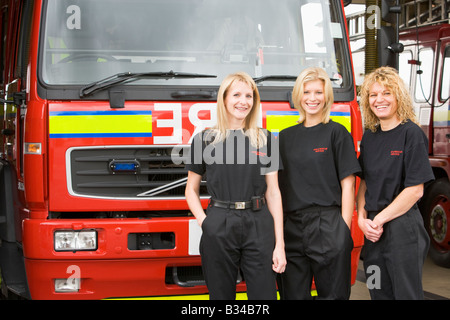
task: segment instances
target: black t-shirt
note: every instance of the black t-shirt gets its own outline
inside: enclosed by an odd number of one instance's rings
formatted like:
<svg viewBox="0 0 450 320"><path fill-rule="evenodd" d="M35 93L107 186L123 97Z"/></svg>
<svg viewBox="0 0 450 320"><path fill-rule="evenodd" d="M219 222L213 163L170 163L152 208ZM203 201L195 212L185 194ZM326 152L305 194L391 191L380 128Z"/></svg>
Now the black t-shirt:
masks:
<svg viewBox="0 0 450 320"><path fill-rule="evenodd" d="M267 137L267 144L258 149L251 145L249 139L242 130L230 130L230 134L224 141L213 143L215 136L212 130L206 130L194 136L191 146L191 150L189 158L190 163L186 164L187 169L201 175L206 174L207 188L209 193L213 199L225 201L248 201L254 196L263 196L267 188L265 180L265 175L270 172L277 171L281 165L279 160L277 139L269 132L264 130Z"/></svg>
<svg viewBox="0 0 450 320"><path fill-rule="evenodd" d="M365 209L368 211L381 211L391 203L399 194L404 188L417 185L422 184L434 179L434 177L428 157L428 142L426 136L419 126L409 121L388 131L382 131L379 127L376 132L366 131L363 136L361 144L361 151L359 159L360 164L363 170L361 176L366 182L367 190L365 194Z"/></svg>
<svg viewBox="0 0 450 320"><path fill-rule="evenodd" d="M358 162L352 137L343 125L330 120L327 124L321 123L312 127L305 127L302 123L283 130L279 134L280 153L284 169L279 174L280 189L282 194L284 212L290 212L314 206L341 206L341 188L340 181L349 175L358 173L361 169Z"/></svg>

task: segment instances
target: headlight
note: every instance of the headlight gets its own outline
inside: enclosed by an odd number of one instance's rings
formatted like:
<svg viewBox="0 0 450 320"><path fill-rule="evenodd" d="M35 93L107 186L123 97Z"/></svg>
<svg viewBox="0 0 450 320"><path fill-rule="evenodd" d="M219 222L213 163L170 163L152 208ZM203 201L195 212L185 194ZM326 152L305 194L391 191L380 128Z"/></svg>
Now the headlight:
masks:
<svg viewBox="0 0 450 320"><path fill-rule="evenodd" d="M97 232L94 230L84 230L80 231L66 230L62 230L54 232L54 247L55 251L93 251L97 250Z"/></svg>
<svg viewBox="0 0 450 320"><path fill-rule="evenodd" d="M69 279L55 279L54 282L55 292L59 293L63 293L78 292L80 289L80 279L78 278L73 278Z"/></svg>

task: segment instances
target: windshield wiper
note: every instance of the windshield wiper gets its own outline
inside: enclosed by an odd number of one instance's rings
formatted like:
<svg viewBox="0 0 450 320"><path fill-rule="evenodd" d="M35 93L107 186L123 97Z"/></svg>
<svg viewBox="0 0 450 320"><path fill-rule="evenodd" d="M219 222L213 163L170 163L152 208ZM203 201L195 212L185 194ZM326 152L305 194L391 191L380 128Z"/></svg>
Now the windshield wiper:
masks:
<svg viewBox="0 0 450 320"><path fill-rule="evenodd" d="M135 73L129 72L119 73L101 80L96 81L81 88L80 93L80 97L85 97L89 95L98 90L102 90L113 86L120 83L129 82L137 80L143 78L161 78L166 79L181 78L217 78L217 76L215 75L204 74L188 73L170 71L168 72L155 72Z"/></svg>
<svg viewBox="0 0 450 320"><path fill-rule="evenodd" d="M297 78L297 76L287 75L267 75L261 77L253 78L256 83L258 83L266 81L295 81Z"/></svg>
<svg viewBox="0 0 450 320"><path fill-rule="evenodd" d="M260 77L256 78L253 78L253 80L257 83L263 82L266 81L296 81L297 77L298 76L286 75L269 75ZM340 81L343 79L335 78L331 78L330 76L330 81L334 82L336 81Z"/></svg>

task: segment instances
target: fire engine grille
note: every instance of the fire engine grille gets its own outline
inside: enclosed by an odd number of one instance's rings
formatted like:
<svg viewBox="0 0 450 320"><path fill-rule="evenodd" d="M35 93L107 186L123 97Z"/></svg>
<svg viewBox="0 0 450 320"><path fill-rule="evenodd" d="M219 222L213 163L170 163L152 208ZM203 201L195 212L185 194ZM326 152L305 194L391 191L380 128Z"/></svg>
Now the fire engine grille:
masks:
<svg viewBox="0 0 450 320"><path fill-rule="evenodd" d="M71 150L69 154L70 163L69 176L69 192L77 196L109 198L176 198L184 197L185 187L187 176L187 171L182 161L172 161L172 147L118 147L116 148L76 148ZM187 155L188 148L177 148L176 153L180 158ZM201 195L207 195L204 181L203 181Z"/></svg>

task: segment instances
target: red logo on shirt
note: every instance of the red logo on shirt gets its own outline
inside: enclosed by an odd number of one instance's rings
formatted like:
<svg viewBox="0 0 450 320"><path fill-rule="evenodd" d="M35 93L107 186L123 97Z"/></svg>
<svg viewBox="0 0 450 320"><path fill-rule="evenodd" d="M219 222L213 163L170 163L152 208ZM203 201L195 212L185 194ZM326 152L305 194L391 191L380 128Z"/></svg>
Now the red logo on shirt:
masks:
<svg viewBox="0 0 450 320"><path fill-rule="evenodd" d="M327 151L328 148L316 148L312 150L317 153L322 153L326 151Z"/></svg>
<svg viewBox="0 0 450 320"><path fill-rule="evenodd" d="M391 152L391 156L400 156L403 152L404 151L400 151L394 150L392 151Z"/></svg>
<svg viewBox="0 0 450 320"><path fill-rule="evenodd" d="M262 156L263 157L267 156L267 153L265 153L257 151L252 151L252 153L256 154L258 156Z"/></svg>

